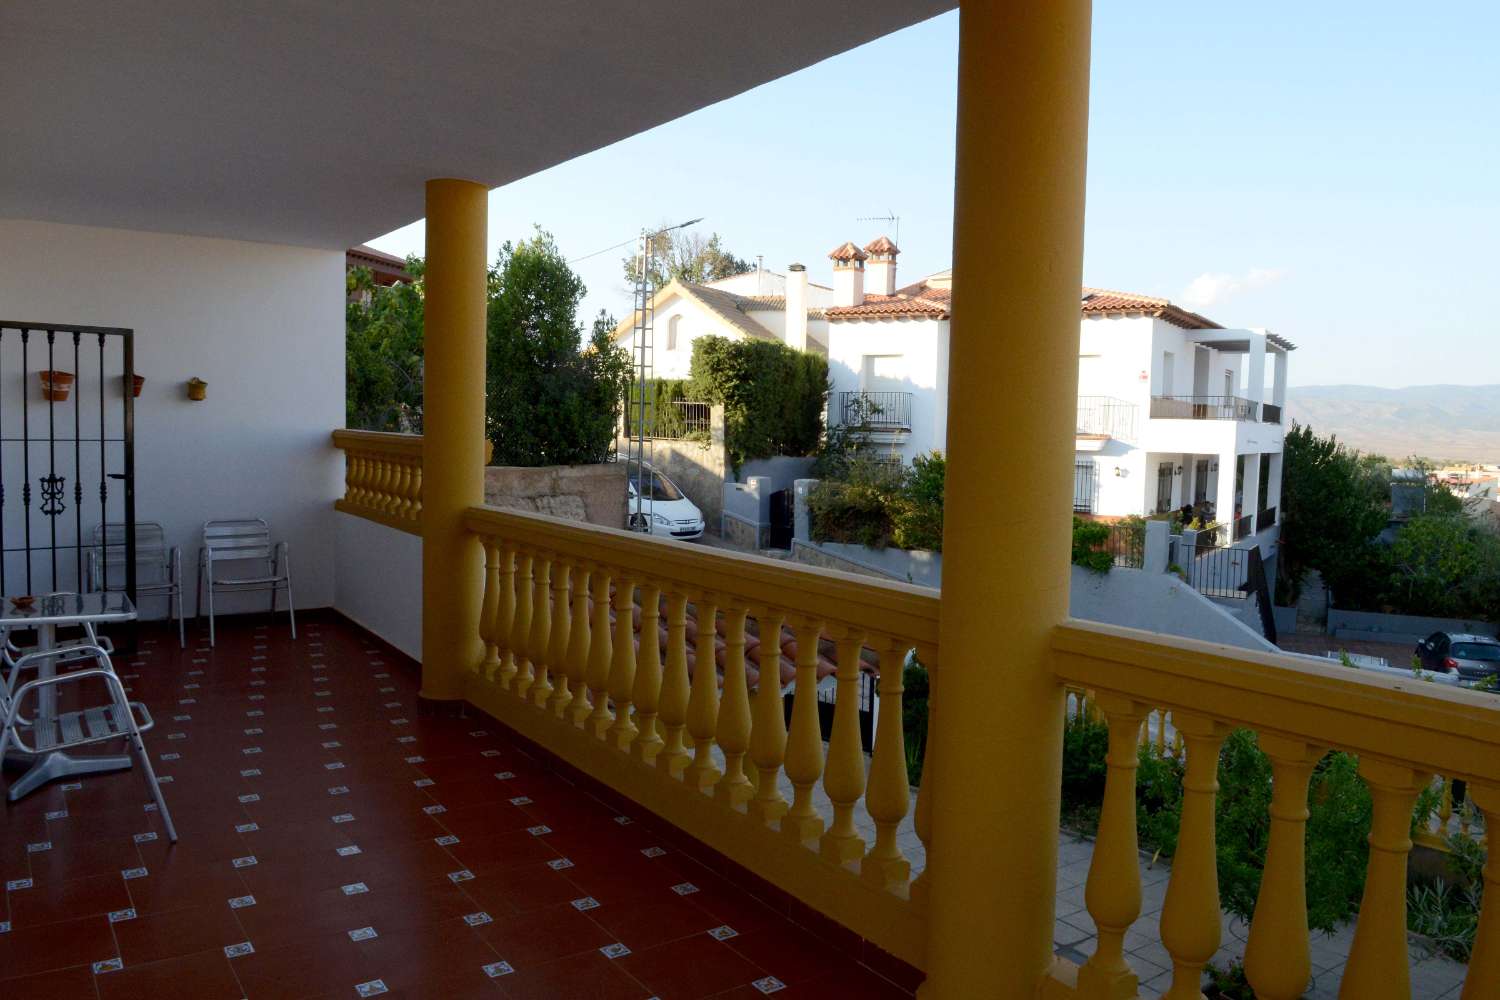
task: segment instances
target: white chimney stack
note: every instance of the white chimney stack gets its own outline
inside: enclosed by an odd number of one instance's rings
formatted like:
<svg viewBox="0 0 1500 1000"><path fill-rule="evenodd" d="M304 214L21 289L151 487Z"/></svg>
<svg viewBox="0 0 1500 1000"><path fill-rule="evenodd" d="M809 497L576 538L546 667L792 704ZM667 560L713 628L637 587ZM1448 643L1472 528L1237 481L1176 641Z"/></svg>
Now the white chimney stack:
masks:
<svg viewBox="0 0 1500 1000"><path fill-rule="evenodd" d="M868 273L872 294L888 296L894 295L897 287L896 280L896 259L900 251L894 243L886 236L882 235L863 248L869 256L868 263Z"/></svg>
<svg viewBox="0 0 1500 1000"><path fill-rule="evenodd" d="M805 266L799 263L793 263L788 266L785 295L785 341L788 346L800 350L807 350L807 296L808 280Z"/></svg>
<svg viewBox="0 0 1500 1000"><path fill-rule="evenodd" d="M864 265L869 255L851 241L843 244L828 254L829 258L833 261L834 279L833 305L837 307L862 305L864 300Z"/></svg>

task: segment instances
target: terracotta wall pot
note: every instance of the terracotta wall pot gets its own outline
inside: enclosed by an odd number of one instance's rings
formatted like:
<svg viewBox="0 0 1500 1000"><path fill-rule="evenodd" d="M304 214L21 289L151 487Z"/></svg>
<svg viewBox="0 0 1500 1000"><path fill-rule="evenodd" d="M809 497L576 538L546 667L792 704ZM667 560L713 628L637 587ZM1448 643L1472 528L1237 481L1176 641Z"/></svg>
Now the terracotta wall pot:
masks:
<svg viewBox="0 0 1500 1000"><path fill-rule="evenodd" d="M43 398L50 401L67 401L74 381L73 372L55 371L42 371L38 373L42 389Z"/></svg>
<svg viewBox="0 0 1500 1000"><path fill-rule="evenodd" d="M141 395L142 389L145 382L144 376L136 374L132 376L132 395L137 398Z"/></svg>

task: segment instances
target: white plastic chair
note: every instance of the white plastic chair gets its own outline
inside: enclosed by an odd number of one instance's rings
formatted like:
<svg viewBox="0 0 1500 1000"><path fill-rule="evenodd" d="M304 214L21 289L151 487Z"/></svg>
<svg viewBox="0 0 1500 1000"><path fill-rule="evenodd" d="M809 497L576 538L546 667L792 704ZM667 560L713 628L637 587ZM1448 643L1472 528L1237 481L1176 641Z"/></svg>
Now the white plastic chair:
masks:
<svg viewBox="0 0 1500 1000"><path fill-rule="evenodd" d="M210 645L215 645L214 592L234 592L271 591L270 611L276 613L277 594L285 589L292 637L296 639L295 614L292 599L288 545L284 541L273 544L267 522L261 519L228 519L207 521L203 530L203 545L199 552L197 594L198 617L202 617L205 581L207 585L207 605ZM245 576L219 576L225 563L248 563Z"/></svg>
<svg viewBox="0 0 1500 1000"><path fill-rule="evenodd" d="M180 646L185 648L185 630L182 591L180 547L167 546L164 528L160 523L138 521L135 528L136 600L149 596L167 596L169 621L175 607ZM87 565L89 590L124 591L126 577L126 525L122 523L107 523L95 526Z"/></svg>
<svg viewBox="0 0 1500 1000"><path fill-rule="evenodd" d="M154 727L154 721L143 703L129 702L104 647L97 645L78 645L25 654L14 661L0 691L0 759L12 748L35 757L119 739L127 741L138 762L171 841L175 843L178 837L156 775L144 747L142 733ZM24 703L45 688L80 683L97 678L103 681L109 695L108 703L60 713L53 719L43 719L35 715L28 717L21 712ZM81 656L92 657L98 666L28 681L17 686L22 671L35 668L48 658Z"/></svg>

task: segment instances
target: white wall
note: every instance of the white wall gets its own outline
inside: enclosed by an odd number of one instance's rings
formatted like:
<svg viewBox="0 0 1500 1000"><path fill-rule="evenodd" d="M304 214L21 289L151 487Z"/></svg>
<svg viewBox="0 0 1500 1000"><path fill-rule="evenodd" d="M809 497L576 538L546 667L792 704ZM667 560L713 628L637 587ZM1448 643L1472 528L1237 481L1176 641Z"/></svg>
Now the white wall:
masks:
<svg viewBox="0 0 1500 1000"><path fill-rule="evenodd" d="M333 501L342 491L342 462L328 435L344 422L344 262L343 253L243 242L0 219L0 313L7 320L129 327L135 329L135 370L147 380L135 407L137 517L164 522L170 541L182 546L189 614L201 523L213 517L258 516L269 520L275 537L290 541L296 603L301 607L329 606L335 600ZM20 377L6 343L1 378L6 436L19 414ZM118 353L107 356L107 414L115 420L120 397ZM45 366L33 353L27 390L33 420L46 417L34 371ZM19 450L18 445L2 453L8 497L17 497ZM226 611L265 607L264 594L217 601ZM183 384L196 375L209 383L205 402L188 402ZM19 503L5 504L7 546L22 522ZM90 473L85 469L84 534L100 520L89 502ZM80 366L86 383L97 370L97 346L92 368L86 354ZM72 503L72 456L68 456L68 503ZM56 368L72 371L70 344L66 363L58 359ZM70 540L73 519L63 517ZM84 425L92 422L85 398Z"/></svg>
<svg viewBox="0 0 1500 1000"><path fill-rule="evenodd" d="M422 540L417 536L353 515L333 512L337 574L334 606L343 614L413 658L421 660L422 584Z"/></svg>
<svg viewBox="0 0 1500 1000"><path fill-rule="evenodd" d="M844 320L828 323L829 376L832 387L830 394L830 425L841 421L841 392L875 388L912 393L910 416L912 432L900 442L899 449L908 464L914 456L946 448L946 395L948 335L948 321L933 319L901 319L893 320ZM865 356L897 356L901 356L899 383L867 388L862 381Z"/></svg>

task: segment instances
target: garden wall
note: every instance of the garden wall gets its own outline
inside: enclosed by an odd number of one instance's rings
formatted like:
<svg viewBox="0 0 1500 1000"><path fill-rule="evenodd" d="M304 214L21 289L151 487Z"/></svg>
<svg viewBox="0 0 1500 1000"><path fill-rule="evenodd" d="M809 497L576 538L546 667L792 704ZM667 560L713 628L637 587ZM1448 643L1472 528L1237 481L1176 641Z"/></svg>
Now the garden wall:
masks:
<svg viewBox="0 0 1500 1000"><path fill-rule="evenodd" d="M485 469L485 503L500 507L555 516L619 529L626 524L627 494L626 462L616 462L592 465L531 467L492 466Z"/></svg>
<svg viewBox="0 0 1500 1000"><path fill-rule="evenodd" d="M942 557L941 553L917 550L905 550L892 547L877 549L859 545L814 541L797 537L793 542L793 559L802 563L850 572L871 574L934 588L940 588Z"/></svg>
<svg viewBox="0 0 1500 1000"><path fill-rule="evenodd" d="M1327 614L1327 634L1340 639L1366 640L1395 643L1414 643L1437 631L1444 631L1479 634L1495 637L1500 631L1495 624L1479 621L1352 611L1329 607Z"/></svg>

